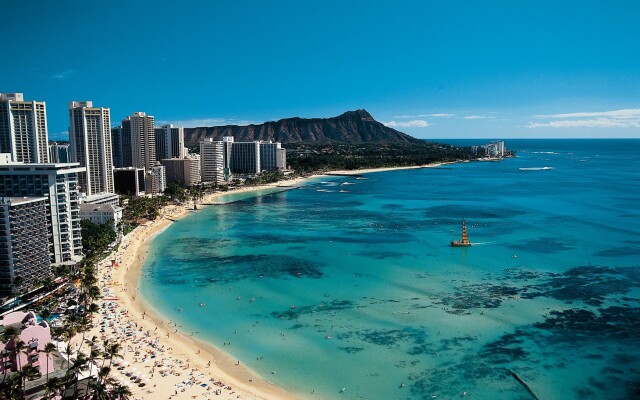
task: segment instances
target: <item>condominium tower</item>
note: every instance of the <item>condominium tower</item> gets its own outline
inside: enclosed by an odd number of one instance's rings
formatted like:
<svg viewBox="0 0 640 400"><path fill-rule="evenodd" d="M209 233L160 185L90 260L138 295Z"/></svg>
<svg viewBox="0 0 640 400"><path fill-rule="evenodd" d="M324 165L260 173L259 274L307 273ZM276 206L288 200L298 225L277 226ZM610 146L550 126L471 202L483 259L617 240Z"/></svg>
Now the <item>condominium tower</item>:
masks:
<svg viewBox="0 0 640 400"><path fill-rule="evenodd" d="M99 193L114 193L113 176L110 113L110 108L94 107L91 101L78 102L74 101L69 104L70 126L69 130L71 162L78 162L81 166L86 167L86 172L79 174L78 178L81 192L85 193L89 196Z"/></svg>
<svg viewBox="0 0 640 400"><path fill-rule="evenodd" d="M38 163L49 163L48 150L48 138L46 116L46 102L30 101L24 101L23 93L0 93L0 153L10 153L13 162Z"/></svg>
<svg viewBox="0 0 640 400"><path fill-rule="evenodd" d="M125 167L130 166L149 169L156 165L156 150L155 141L154 120L154 116L148 116L143 112L136 112L122 121L122 132L123 138L130 138L131 142L131 165L122 165ZM128 149L123 147L123 160L124 161L125 153Z"/></svg>

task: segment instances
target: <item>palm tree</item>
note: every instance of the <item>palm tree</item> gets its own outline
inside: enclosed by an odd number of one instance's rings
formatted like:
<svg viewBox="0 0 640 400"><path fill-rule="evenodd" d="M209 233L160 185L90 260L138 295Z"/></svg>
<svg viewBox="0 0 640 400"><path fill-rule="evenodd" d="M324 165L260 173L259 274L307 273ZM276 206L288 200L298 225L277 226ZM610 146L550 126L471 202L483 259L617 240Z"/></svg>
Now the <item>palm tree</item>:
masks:
<svg viewBox="0 0 640 400"><path fill-rule="evenodd" d="M73 382L74 386L74 398L77 398L78 382L80 373L87 370L89 367L89 360L83 352L77 351L76 358L70 368L68 369L66 377L68 380L68 382Z"/></svg>
<svg viewBox="0 0 640 400"><path fill-rule="evenodd" d="M0 386L0 398L5 399L14 399L18 400L22 399L21 391L22 389L21 382L21 378L20 374L13 374L5 381Z"/></svg>
<svg viewBox="0 0 640 400"><path fill-rule="evenodd" d="M106 384L102 383L100 380L96 381L91 380L93 381L90 381L89 386L92 390L92 397L90 397L94 400L100 400L105 399L105 400L109 398L106 389Z"/></svg>
<svg viewBox="0 0 640 400"><path fill-rule="evenodd" d="M56 395L62 386L62 382L60 378L56 377L52 377L52 378L47 380L45 384L45 397L48 398L52 395Z"/></svg>
<svg viewBox="0 0 640 400"><path fill-rule="evenodd" d="M115 380L109 376L112 368L104 366L98 371L98 380L97 382L105 387L107 386L105 385L113 385L115 382Z"/></svg>
<svg viewBox="0 0 640 400"><path fill-rule="evenodd" d="M100 351L96 349L93 348L93 344L94 342L92 340L92 347L90 351L90 355L89 356L88 361L90 364L90 368L93 368L94 364L95 366L95 361L99 359L101 356L102 355ZM97 364L96 367L97 369Z"/></svg>
<svg viewBox="0 0 640 400"><path fill-rule="evenodd" d="M2 333L1 337L3 342L7 344L5 345L8 346L4 348L8 350L8 347L10 342L14 342L18 339L19 335L19 331L15 327L11 326L9 326L5 328L5 329ZM6 379L7 370L6 367L3 371L3 383L4 383ZM15 347L14 350L15 352Z"/></svg>
<svg viewBox="0 0 640 400"><path fill-rule="evenodd" d="M15 341L14 348L17 364L17 368L19 372L22 370L20 354L21 353L27 348L27 346L24 341L17 339L19 340Z"/></svg>
<svg viewBox="0 0 640 400"><path fill-rule="evenodd" d="M26 381L29 380L36 378L41 375L39 369L31 365L25 365L22 369L20 375L22 382L22 394L23 398L26 398L25 391L26 393Z"/></svg>
<svg viewBox="0 0 640 400"><path fill-rule="evenodd" d="M120 353L120 349L121 351L122 347L120 343L109 343L108 348L106 345L105 347L105 351L108 356L110 360L109 365L108 367L111 368L112 364L114 358L123 358L123 357Z"/></svg>
<svg viewBox="0 0 640 400"><path fill-rule="evenodd" d="M46 376L47 382L49 379L49 366L48 362L50 358L50 355L57 350L56 345L50 342L46 344L45 343L44 349L40 351L46 354L47 361Z"/></svg>
<svg viewBox="0 0 640 400"><path fill-rule="evenodd" d="M111 392L111 398L119 400L129 400L132 395L132 393L130 389L126 386L121 384L116 384L113 388Z"/></svg>
<svg viewBox="0 0 640 400"><path fill-rule="evenodd" d="M65 347L62 352L66 355L67 361L67 375L69 374L71 358L72 353L73 355L73 350L71 347L70 342L67 342L66 346Z"/></svg>

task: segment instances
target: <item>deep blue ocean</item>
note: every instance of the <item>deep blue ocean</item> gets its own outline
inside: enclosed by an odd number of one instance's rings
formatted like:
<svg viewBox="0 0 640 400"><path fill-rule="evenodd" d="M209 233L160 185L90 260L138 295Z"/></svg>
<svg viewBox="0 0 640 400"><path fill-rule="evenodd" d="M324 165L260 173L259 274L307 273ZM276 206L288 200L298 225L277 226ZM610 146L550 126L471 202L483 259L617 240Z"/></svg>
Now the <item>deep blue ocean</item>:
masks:
<svg viewBox="0 0 640 400"><path fill-rule="evenodd" d="M539 399L627 399L640 396L640 140L506 140L506 147L517 150L517 157L497 162L468 162L434 168L372 173L359 180L354 177L320 178L297 189L251 197L227 195L228 204L209 206L170 226L152 243L140 287L144 298L169 320L178 321L182 330L218 346L271 381L308 399L448 399L466 396L477 399L528 399L533 398L513 374L521 378ZM473 247L451 248L449 242L460 237L462 219L466 220ZM484 141L448 141L457 145L480 144Z"/></svg>

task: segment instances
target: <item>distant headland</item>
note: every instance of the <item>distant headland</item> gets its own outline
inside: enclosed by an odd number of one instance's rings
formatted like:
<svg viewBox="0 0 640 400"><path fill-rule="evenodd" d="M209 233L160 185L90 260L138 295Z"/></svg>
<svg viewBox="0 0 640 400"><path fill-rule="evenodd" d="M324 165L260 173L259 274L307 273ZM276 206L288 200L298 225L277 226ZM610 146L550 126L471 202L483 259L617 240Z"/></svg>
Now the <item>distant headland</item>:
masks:
<svg viewBox="0 0 640 400"><path fill-rule="evenodd" d="M225 136L233 136L236 141L244 142L260 140L278 142L285 144L294 143L321 144L389 143L404 144L417 144L423 141L399 131L388 127L377 121L364 108L353 111L348 111L338 116L330 118L303 118L295 117L266 122L258 125L231 125L208 127L185 128L185 144L190 147L206 139L221 140Z"/></svg>

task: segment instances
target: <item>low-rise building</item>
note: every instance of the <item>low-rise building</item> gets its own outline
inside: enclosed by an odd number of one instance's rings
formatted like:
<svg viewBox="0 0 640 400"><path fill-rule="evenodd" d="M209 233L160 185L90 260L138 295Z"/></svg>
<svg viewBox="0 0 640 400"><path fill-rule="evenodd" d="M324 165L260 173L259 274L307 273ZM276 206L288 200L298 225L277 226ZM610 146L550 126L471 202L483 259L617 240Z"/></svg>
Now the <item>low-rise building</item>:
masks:
<svg viewBox="0 0 640 400"><path fill-rule="evenodd" d="M5 342L0 341L0 373L5 374L11 371L17 371L27 365L30 365L39 370L42 374L54 372L53 356L44 353L44 348L47 343L51 342L51 332L48 323L44 320L38 322L36 314L32 311L26 312L17 311L6 315L0 322L0 335L10 329L15 329L17 334L15 338L10 339ZM17 341L23 341L26 345L26 351L17 351L16 346Z"/></svg>
<svg viewBox="0 0 640 400"><path fill-rule="evenodd" d="M89 220L94 223L99 224L105 224L110 223L115 231L122 218L123 212L123 208L110 204L80 204L80 216L82 220Z"/></svg>
<svg viewBox="0 0 640 400"><path fill-rule="evenodd" d="M120 202L119 199L119 195L114 193L109 193L103 192L105 193L98 193L93 195L87 196L85 195L81 197L81 204L109 204L119 206Z"/></svg>

